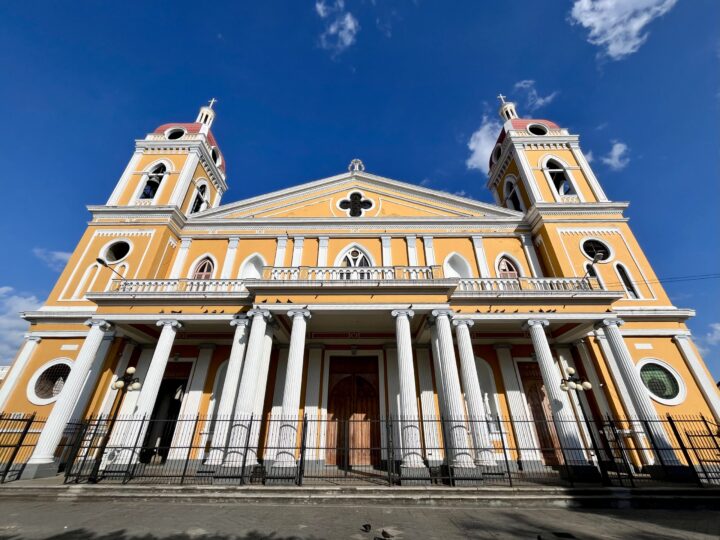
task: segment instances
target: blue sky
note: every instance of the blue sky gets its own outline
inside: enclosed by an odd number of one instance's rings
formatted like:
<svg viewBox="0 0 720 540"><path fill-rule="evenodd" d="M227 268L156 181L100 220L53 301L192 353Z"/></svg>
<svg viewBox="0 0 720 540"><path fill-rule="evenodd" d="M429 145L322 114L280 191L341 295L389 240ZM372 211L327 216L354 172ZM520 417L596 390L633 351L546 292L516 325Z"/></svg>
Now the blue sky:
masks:
<svg viewBox="0 0 720 540"><path fill-rule="evenodd" d="M104 203L133 151L133 141L165 122L194 120L199 105L216 96L218 117L213 129L227 160L229 189L224 203L344 171L351 158L360 157L371 172L491 202L481 164L496 128L496 95L501 91L517 102L520 116L548 118L581 135L581 143L611 200L629 200L631 224L660 278L718 273L720 106L720 3L712 0L664 0L517 2L478 2L325 0L313 1L198 4L194 2L95 2L1 3L0 8L0 100L5 128L0 131L0 162L6 198L1 218L0 239L7 249L0 267L0 364L11 361L26 326L15 313L36 307L46 297L89 219L84 205ZM720 279L668 283L667 288L676 305L698 310L691 327L715 376L720 378Z"/></svg>

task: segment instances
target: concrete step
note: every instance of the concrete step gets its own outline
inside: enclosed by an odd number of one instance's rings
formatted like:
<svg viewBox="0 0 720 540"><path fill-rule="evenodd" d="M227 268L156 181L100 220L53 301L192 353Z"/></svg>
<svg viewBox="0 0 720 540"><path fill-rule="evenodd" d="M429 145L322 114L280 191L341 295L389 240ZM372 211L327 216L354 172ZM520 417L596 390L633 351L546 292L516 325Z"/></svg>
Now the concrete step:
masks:
<svg viewBox="0 0 720 540"><path fill-rule="evenodd" d="M193 486L90 484L51 484L28 481L11 483L0 486L0 499L60 501L155 500L200 504L227 503L272 505L303 504L338 506L357 506L378 505L398 507L413 506L485 507L526 507L673 508L720 509L720 489L706 488L627 488L503 487L374 487L356 486L350 487L222 486Z"/></svg>

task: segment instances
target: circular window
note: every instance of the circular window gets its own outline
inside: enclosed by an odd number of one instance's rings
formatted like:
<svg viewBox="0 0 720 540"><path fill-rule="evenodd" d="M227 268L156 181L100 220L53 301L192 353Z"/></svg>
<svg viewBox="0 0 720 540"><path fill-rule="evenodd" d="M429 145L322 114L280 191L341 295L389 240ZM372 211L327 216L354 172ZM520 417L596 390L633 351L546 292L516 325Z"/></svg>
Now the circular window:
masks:
<svg viewBox="0 0 720 540"><path fill-rule="evenodd" d="M527 127L527 129L531 134L539 136L546 135L547 135L548 131L547 127L541 124L532 124Z"/></svg>
<svg viewBox="0 0 720 540"><path fill-rule="evenodd" d="M493 164L497 162L500 157L502 152L502 148L500 144L497 144L494 149L492 155L492 160Z"/></svg>
<svg viewBox="0 0 720 540"><path fill-rule="evenodd" d="M61 358L52 361L41 367L31 378L28 384L27 393L29 400L33 403L39 405L44 405L56 401L64 386L71 372L72 364L69 359Z"/></svg>
<svg viewBox="0 0 720 540"><path fill-rule="evenodd" d="M220 165L222 161L220 154L217 148L218 147L212 147L211 157L214 162L216 166L220 166Z"/></svg>
<svg viewBox="0 0 720 540"><path fill-rule="evenodd" d="M671 405L679 403L684 400L684 386L682 385L680 377L675 370L666 364L653 359L643 360L638 366L642 382L646 386L652 398L662 403Z"/></svg>
<svg viewBox="0 0 720 540"><path fill-rule="evenodd" d="M582 251L588 258L600 262L604 262L610 259L611 255L611 250L606 244L598 240L592 239L587 239L582 242Z"/></svg>
<svg viewBox="0 0 720 540"><path fill-rule="evenodd" d="M104 259L110 263L115 263L125 258L129 253L131 248L130 244L126 241L121 240L113 243L105 249L105 255Z"/></svg>
<svg viewBox="0 0 720 540"><path fill-rule="evenodd" d="M166 132L166 135L167 139L171 140L175 140L179 139L183 136L185 135L185 130L182 128L172 128Z"/></svg>

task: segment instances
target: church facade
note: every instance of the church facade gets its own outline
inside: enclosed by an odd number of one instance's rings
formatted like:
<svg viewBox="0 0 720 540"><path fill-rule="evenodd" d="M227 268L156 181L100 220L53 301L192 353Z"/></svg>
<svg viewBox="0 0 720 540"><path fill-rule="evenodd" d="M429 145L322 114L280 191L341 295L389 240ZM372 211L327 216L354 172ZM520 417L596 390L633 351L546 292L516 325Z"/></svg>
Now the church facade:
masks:
<svg viewBox="0 0 720 540"><path fill-rule="evenodd" d="M177 446L211 470L234 461L230 447L243 447L244 458L296 470L300 443L314 450L307 459L330 464L341 461L338 439L345 437L357 451L341 456L345 463L367 460L389 461L385 451L392 438L401 478L423 479L429 466L445 463L458 474L493 466L503 455L553 465L545 448L564 448L564 463L578 474L592 466L594 451L587 432L604 419L631 419L623 434L636 467L680 462L668 426L661 421L667 415L698 415L720 423L720 396L685 324L694 311L673 306L627 223L626 203L609 200L580 148L578 136L547 120L519 118L512 103L502 100L499 113L505 122L491 156L487 185L497 204L488 204L367 173L361 160L353 160L345 173L230 204L220 204L227 187L225 160L210 129L216 114L211 105L202 108L195 122L163 124L140 141L106 204L88 207L93 217L44 306L21 315L30 323L26 339L0 389L0 409L6 413L33 413L46 418L24 473L29 477L57 473L59 451L71 422L92 417L155 420L198 419L192 432L165 433L166 460ZM334 420L380 421L395 418L388 426L341 434ZM146 424L122 427L141 447L154 444ZM141 458L107 451L102 467ZM108 433L102 450L113 447L120 435ZM275 428L261 428L273 418L283 419ZM261 424L260 432L251 434L252 419Z"/></svg>

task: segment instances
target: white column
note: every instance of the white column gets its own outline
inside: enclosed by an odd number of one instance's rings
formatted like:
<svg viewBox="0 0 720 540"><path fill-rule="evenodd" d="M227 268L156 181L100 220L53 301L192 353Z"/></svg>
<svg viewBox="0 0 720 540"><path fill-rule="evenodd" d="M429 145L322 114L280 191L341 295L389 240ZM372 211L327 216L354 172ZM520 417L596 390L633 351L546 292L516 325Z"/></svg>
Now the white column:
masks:
<svg viewBox="0 0 720 540"><path fill-rule="evenodd" d="M275 257L274 264L275 267L284 267L284 262L287 243L288 238L285 236L281 236L277 238L277 244Z"/></svg>
<svg viewBox="0 0 720 540"><path fill-rule="evenodd" d="M328 249L329 237L325 236L319 236L318 239L318 253L317 266L322 267L327 266Z"/></svg>
<svg viewBox="0 0 720 540"><path fill-rule="evenodd" d="M420 403L420 410L423 423L423 431L426 457L431 466L438 466L442 464L443 457L441 452L439 415L436 408L435 391L433 387L432 368L429 349L425 347L416 347L416 362ZM381 384L380 388L385 387Z"/></svg>
<svg viewBox="0 0 720 540"><path fill-rule="evenodd" d="M244 447L249 436L250 421L254 411L256 388L263 358L263 353L266 329L271 316L269 311L260 309L253 309L247 312L248 318L252 321L242 373L235 408L233 427L230 434L225 463L227 465L241 465L243 457ZM257 419L253 419L253 425Z"/></svg>
<svg viewBox="0 0 720 540"><path fill-rule="evenodd" d="M182 238L181 241L180 246L176 255L175 260L169 275L169 279L178 279L181 277L181 273L184 267L192 240L191 238Z"/></svg>
<svg viewBox="0 0 720 540"><path fill-rule="evenodd" d="M436 383L437 389L440 415L444 417L448 417L448 414L445 396L445 386L443 380L442 371L440 363L440 356L438 338L437 327L431 320L429 325L430 331L430 340L433 363L433 367L436 379Z"/></svg>
<svg viewBox="0 0 720 540"><path fill-rule="evenodd" d="M539 260L534 246L532 240L532 235L528 234L522 234L521 239L523 249L529 264L532 277L543 277L543 275Z"/></svg>
<svg viewBox="0 0 720 540"><path fill-rule="evenodd" d="M263 346L259 371L255 391L253 411L253 420L249 441L248 457L246 463L252 465L257 463L260 433L264 420L263 416L265 400L267 392L267 384L273 341L273 337L275 324L272 320L266 327L263 342Z"/></svg>
<svg viewBox="0 0 720 540"><path fill-rule="evenodd" d="M188 155L184 164L179 172L177 182L168 203L181 208L187 193L189 192L192 180L200 159L200 149L192 149ZM164 187L161 183L160 190ZM169 185L168 180L166 185ZM153 200L156 201L158 197Z"/></svg>
<svg viewBox="0 0 720 540"><path fill-rule="evenodd" d="M425 254L426 265L431 266L436 265L434 250L433 237L431 236L423 236L423 242Z"/></svg>
<svg viewBox="0 0 720 540"><path fill-rule="evenodd" d="M169 358L177 331L183 325L175 320L160 320L156 324L162 328L161 333L154 351L148 371L142 383L142 387L139 395L134 414L141 419L149 419L152 413Z"/></svg>
<svg viewBox="0 0 720 540"><path fill-rule="evenodd" d="M402 467L424 467L421 451L421 441L418 420L417 398L415 386L415 380L412 350L412 341L410 325L410 319L415 313L410 310L394 310L391 315L396 318L396 331L401 410L400 417L403 426L402 435L402 444L403 448Z"/></svg>
<svg viewBox="0 0 720 540"><path fill-rule="evenodd" d="M319 424L321 418L321 399L320 392L322 376L321 370L323 350L322 345L316 344L310 344L308 355L308 369L304 410L309 420L307 428L306 443L307 441L306 460L313 461L319 458L319 451L318 436L320 431ZM380 388L385 388L381 380Z"/></svg>
<svg viewBox="0 0 720 540"><path fill-rule="evenodd" d="M417 238L413 235L407 235L406 239L408 254L408 266L418 266L417 248L416 243Z"/></svg>
<svg viewBox="0 0 720 540"><path fill-rule="evenodd" d="M639 420L644 421L643 425L647 428L660 455L658 456L665 465L678 465L679 461L672 450L672 446L665 430L649 397L648 392L641 379L640 374L633 361L618 326L625 322L620 319L605 319L595 326L602 328L604 332L620 373L625 383L631 399L639 416Z"/></svg>
<svg viewBox="0 0 720 540"><path fill-rule="evenodd" d="M515 435L515 444L521 460L527 462L542 461L539 449L539 444L535 436L527 410L525 398L512 354L512 346L508 344L496 344L495 348L501 371L511 418L512 427Z"/></svg>
<svg viewBox="0 0 720 540"><path fill-rule="evenodd" d="M88 404L96 388L100 374L106 361L107 355L114 339L114 332L108 332L104 336L100 346L96 352L95 359L85 380L70 417L72 419L78 419L83 418Z"/></svg>
<svg viewBox="0 0 720 540"><path fill-rule="evenodd" d="M230 237L228 243L225 260L224 261L220 277L220 279L231 279L232 274L232 270L234 265L237 253L237 249L239 242L239 237Z"/></svg>
<svg viewBox="0 0 720 540"><path fill-rule="evenodd" d="M544 385L544 389L550 405L558 437L568 464L573 465L586 465L588 462L584 454L582 441L574 419L567 394L560 389L561 378L553 359L544 328L550 324L547 320L529 320L523 328L529 331Z"/></svg>
<svg viewBox="0 0 720 540"><path fill-rule="evenodd" d="M242 316L233 319L229 324L235 328L230 355L227 366L221 394L221 398L215 413L216 422L212 440L212 448L207 460L207 464L221 464L223 459L228 433L228 427L232 419L239 384L242 371L244 355L247 341L247 330L250 320Z"/></svg>
<svg viewBox="0 0 720 540"><path fill-rule="evenodd" d="M292 326L287 369L283 394L282 411L277 460L281 466L295 465L295 451L297 435L298 416L302 383L305 345L306 325L312 314L307 310L292 310L287 313L292 321Z"/></svg>
<svg viewBox="0 0 720 540"><path fill-rule="evenodd" d="M17 358L13 364L7 376L0 387L0 412L4 412L4 407L8 400L20 376L24 371L26 366L31 358L34 351L42 338L28 334L25 337L25 342Z"/></svg>
<svg viewBox="0 0 720 540"><path fill-rule="evenodd" d="M33 453L27 465L44 465L53 463L55 452L81 392L106 333L110 331L111 325L103 320L90 320L85 323L91 327L73 365L71 371L39 437ZM34 476L34 470L29 476ZM43 471L46 475L49 471Z"/></svg>
<svg viewBox="0 0 720 540"><path fill-rule="evenodd" d="M484 278L488 278L491 276L486 257L484 249L483 238L478 235L472 236L472 240L476 261L479 271L479 277Z"/></svg>
<svg viewBox="0 0 720 540"><path fill-rule="evenodd" d="M574 343L580 357L583 368L587 376L589 381L593 386L593 394L603 417L605 417L611 414L611 410L606 398L604 391L604 385L602 385L587 347L585 341L579 340Z"/></svg>
<svg viewBox="0 0 720 540"><path fill-rule="evenodd" d="M297 267L301 266L302 262L302 258L304 242L304 237L293 237L293 251L291 265L293 267Z"/></svg>
<svg viewBox="0 0 720 540"><path fill-rule="evenodd" d="M125 341L120 358L114 372L100 410L100 414L109 415L117 398L118 390L113 387L114 383L121 377L124 375L134 351L137 347L136 343L128 338L124 338Z"/></svg>
<svg viewBox="0 0 720 540"><path fill-rule="evenodd" d="M688 335L676 335L673 339L678 347L696 382L708 406L711 411L716 422L720 422L720 395L718 388L710 378L702 362L697 355Z"/></svg>
<svg viewBox="0 0 720 540"><path fill-rule="evenodd" d="M393 265L392 259L391 240L391 236L381 236L382 250L382 266L388 267Z"/></svg>
<svg viewBox="0 0 720 540"><path fill-rule="evenodd" d="M452 332L449 317L453 311L445 310L432 310L432 316L434 317L437 330L440 364L445 392L445 398L447 410L447 416L443 420L445 424L445 434L448 439L447 443L451 444L452 461L448 460L448 465L455 467L473 467L474 463L469 445L469 436L467 428L460 384L457 368L457 363L452 338Z"/></svg>
<svg viewBox="0 0 720 540"><path fill-rule="evenodd" d="M487 423L487 414L479 381L473 348L469 329L474 325L473 321L468 319L456 319L452 321L456 331L460 361L462 384L471 424L471 432L473 437L475 452L475 465L495 465L496 463Z"/></svg>

